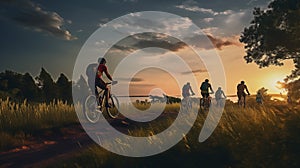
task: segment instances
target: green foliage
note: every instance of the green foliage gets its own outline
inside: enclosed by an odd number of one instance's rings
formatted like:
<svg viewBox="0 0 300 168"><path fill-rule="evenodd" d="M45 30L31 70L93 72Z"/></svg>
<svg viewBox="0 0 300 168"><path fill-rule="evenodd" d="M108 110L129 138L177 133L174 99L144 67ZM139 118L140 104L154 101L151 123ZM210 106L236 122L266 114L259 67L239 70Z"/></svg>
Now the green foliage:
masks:
<svg viewBox="0 0 300 168"><path fill-rule="evenodd" d="M0 98L5 99L9 96L12 101L21 102L25 100L32 102L45 102L49 103L55 99L62 100L72 104L72 82L63 74L61 74L55 83L51 76L43 67L40 73L34 80L32 76L28 73L22 74L11 71L7 71L0 73Z"/></svg>
<svg viewBox="0 0 300 168"><path fill-rule="evenodd" d="M28 72L23 75L12 71L6 71L1 73L0 74L0 93L1 98L3 98L10 97L12 100L17 101L21 101L25 99L29 100L30 101L36 101L40 99L39 94L39 89L36 85L33 79Z"/></svg>
<svg viewBox="0 0 300 168"><path fill-rule="evenodd" d="M241 42L245 43L245 47L247 55L244 57L247 63L255 62L260 67L267 67L270 65L283 65L283 61L291 59L294 62L295 68L289 78L293 79L300 76L300 19L300 0L273 0L269 5L267 10L263 10L259 8L255 8L253 12L254 18L251 22L250 26L244 29L243 33L240 39Z"/></svg>

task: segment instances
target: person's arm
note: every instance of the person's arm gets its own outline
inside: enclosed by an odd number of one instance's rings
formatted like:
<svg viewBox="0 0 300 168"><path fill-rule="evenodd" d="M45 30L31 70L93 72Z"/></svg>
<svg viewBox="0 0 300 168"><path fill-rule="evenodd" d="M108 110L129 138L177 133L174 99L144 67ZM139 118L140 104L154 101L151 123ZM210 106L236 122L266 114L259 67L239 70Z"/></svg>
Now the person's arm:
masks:
<svg viewBox="0 0 300 168"><path fill-rule="evenodd" d="M190 90L193 95L195 95L195 94L192 89L190 85Z"/></svg>
<svg viewBox="0 0 300 168"><path fill-rule="evenodd" d="M209 87L212 92L213 94L214 92L212 88L211 84L209 84Z"/></svg>
<svg viewBox="0 0 300 168"><path fill-rule="evenodd" d="M108 71L107 67L105 67L104 72L108 78L109 80L113 81L111 76Z"/></svg>
<svg viewBox="0 0 300 168"><path fill-rule="evenodd" d="M244 85L247 93L248 93L249 96L250 94L246 85Z"/></svg>
<svg viewBox="0 0 300 168"><path fill-rule="evenodd" d="M225 99L226 97L226 96L223 90L222 93L224 97Z"/></svg>

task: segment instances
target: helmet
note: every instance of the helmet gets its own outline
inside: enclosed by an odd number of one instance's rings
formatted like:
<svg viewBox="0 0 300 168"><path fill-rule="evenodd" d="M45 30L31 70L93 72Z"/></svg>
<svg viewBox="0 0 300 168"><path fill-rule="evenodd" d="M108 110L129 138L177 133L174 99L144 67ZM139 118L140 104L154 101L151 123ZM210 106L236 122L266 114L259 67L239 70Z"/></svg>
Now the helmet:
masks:
<svg viewBox="0 0 300 168"><path fill-rule="evenodd" d="M207 79L205 79L205 82L209 82L209 80Z"/></svg>
<svg viewBox="0 0 300 168"><path fill-rule="evenodd" d="M242 81L241 80L241 84L244 84L246 82Z"/></svg>
<svg viewBox="0 0 300 168"><path fill-rule="evenodd" d="M102 64L106 63L106 59L102 57L101 56L98 60L99 65L100 64Z"/></svg>

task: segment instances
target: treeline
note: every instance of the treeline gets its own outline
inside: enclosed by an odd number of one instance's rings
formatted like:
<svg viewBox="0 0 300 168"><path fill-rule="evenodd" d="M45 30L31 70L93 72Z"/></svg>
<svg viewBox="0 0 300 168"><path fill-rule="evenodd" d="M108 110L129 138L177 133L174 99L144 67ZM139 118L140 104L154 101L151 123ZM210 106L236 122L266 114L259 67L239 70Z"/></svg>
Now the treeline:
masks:
<svg viewBox="0 0 300 168"><path fill-rule="evenodd" d="M5 99L9 97L10 100L15 101L24 101L25 99L32 102L50 102L54 100L62 100L72 104L72 82L73 81L69 80L62 72L56 81L54 81L50 74L42 67L40 74L34 78L28 73L22 74L15 72L7 70L0 73L0 98Z"/></svg>

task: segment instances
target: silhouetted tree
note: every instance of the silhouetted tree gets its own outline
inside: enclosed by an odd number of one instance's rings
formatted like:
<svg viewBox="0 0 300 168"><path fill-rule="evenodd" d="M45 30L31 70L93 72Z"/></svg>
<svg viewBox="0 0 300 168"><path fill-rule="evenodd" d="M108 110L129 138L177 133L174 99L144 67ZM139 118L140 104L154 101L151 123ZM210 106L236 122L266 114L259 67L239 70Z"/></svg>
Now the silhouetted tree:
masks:
<svg viewBox="0 0 300 168"><path fill-rule="evenodd" d="M58 97L57 98L68 102L69 103L73 102L72 101L72 82L68 80L68 79L65 75L61 73L56 83L58 91L58 95L57 95Z"/></svg>
<svg viewBox="0 0 300 168"><path fill-rule="evenodd" d="M300 17L300 0L274 0L269 4L268 9L264 10L259 8L255 8L253 12L254 18L251 22L250 26L244 29L243 33L240 39L241 42L245 43L245 47L247 55L244 57L247 63L255 62L260 67L267 67L270 65L283 65L283 60L293 60L295 67L288 79L294 79L300 76Z"/></svg>
<svg viewBox="0 0 300 168"><path fill-rule="evenodd" d="M42 68L40 73L39 76L36 77L36 79L38 82L38 84L42 90L43 97L44 97L46 102L49 102L53 100L58 98L57 94L58 90L55 83L52 78L50 74L43 68Z"/></svg>
<svg viewBox="0 0 300 168"><path fill-rule="evenodd" d="M6 70L5 72L0 74L1 78L0 87L3 92L2 91L1 97L4 98L6 98L3 96L7 96L11 98L12 100L19 101L24 99L24 96L22 90L22 81L23 75L12 71Z"/></svg>
<svg viewBox="0 0 300 168"><path fill-rule="evenodd" d="M34 80L30 74L29 73L25 73L23 76L20 84L21 90L23 94L24 98L30 101L39 101L41 97L41 92L37 86Z"/></svg>
<svg viewBox="0 0 300 168"><path fill-rule="evenodd" d="M292 82L291 82L286 85L285 86L288 91L288 96L290 96L292 102L295 102L300 100L300 79L299 79L297 80L296 80Z"/></svg>
<svg viewBox="0 0 300 168"><path fill-rule="evenodd" d="M90 91L86 81L83 76L80 76L80 78L75 84L74 82L73 89L74 98L77 98L74 100L74 104L75 103L81 102L79 103L83 104L86 98L90 93Z"/></svg>

